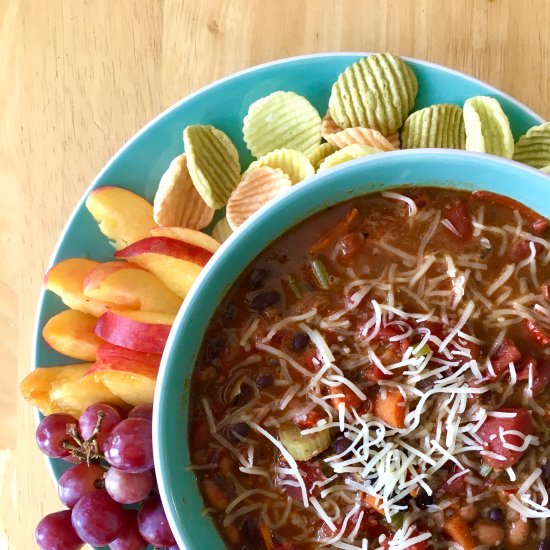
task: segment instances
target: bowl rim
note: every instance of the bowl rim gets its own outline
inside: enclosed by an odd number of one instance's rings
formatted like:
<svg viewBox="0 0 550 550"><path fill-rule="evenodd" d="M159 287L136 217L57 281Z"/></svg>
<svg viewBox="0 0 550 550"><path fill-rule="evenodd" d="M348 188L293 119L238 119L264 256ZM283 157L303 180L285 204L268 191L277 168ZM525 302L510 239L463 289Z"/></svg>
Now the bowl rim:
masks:
<svg viewBox="0 0 550 550"><path fill-rule="evenodd" d="M358 57L370 55L375 52L363 51L343 51L341 52L321 52L281 58L254 65L226 75L200 88L171 104L143 126L126 141L110 158L97 173L91 182L85 189L66 220L49 257L46 267L47 271L53 266L67 238L74 219L83 207L88 195L98 184L103 176L127 149L144 134L170 113L203 93L224 83L261 69L309 59L347 57L354 56ZM484 87L489 91L503 97L530 116L542 123L544 118L521 102L502 90L475 77L452 68L432 62L408 56L400 56L404 59L429 68L438 70ZM40 325L40 313L44 306L44 299L47 291L42 283L38 294L31 336L31 371L40 368L39 345L41 336ZM46 458L52 480L56 483L57 479L52 460ZM35 409L34 414L35 426L40 422L41 416L39 411Z"/></svg>
<svg viewBox="0 0 550 550"><path fill-rule="evenodd" d="M182 506L175 506L166 476L168 462L165 458L166 436L161 435L164 430L161 421L167 413L165 404L161 405L161 396L174 364L172 356L177 342L181 337L182 326L189 313L198 307L198 300L204 292L203 283L224 259L226 255L238 247L238 243L248 234L257 231L264 218L272 216L272 211L283 208L293 201L295 195L304 191L311 179L315 180L316 187L324 186L324 180L332 181L340 175L364 167L365 171L370 164L386 164L405 159L420 159L427 162L435 157L439 160L448 159L462 164L471 163L511 170L517 174L523 172L532 179L543 181L550 177L539 170L519 162L488 154L460 150L427 148L423 149L398 150L380 155L371 155L353 160L311 177L296 185L276 201L265 205L248 219L241 227L240 231L231 235L220 247L209 262L202 270L180 308L167 341L160 365L153 406L153 447L158 488L168 520L178 544L190 549L195 547L186 545L189 540L187 529L178 522L176 510ZM269 243L254 253L246 252L248 260L244 268L263 250L283 234L314 214L306 213L303 217L272 237ZM201 337L196 339L202 343L205 331L201 330ZM477 188L483 184L472 180L472 184ZM214 312L219 305L218 301L212 308ZM224 293L235 283L234 279ZM396 183L395 187L403 186L403 183ZM316 207L315 213L322 211ZM193 363L191 373L196 367ZM452 181L448 184L452 189Z"/></svg>

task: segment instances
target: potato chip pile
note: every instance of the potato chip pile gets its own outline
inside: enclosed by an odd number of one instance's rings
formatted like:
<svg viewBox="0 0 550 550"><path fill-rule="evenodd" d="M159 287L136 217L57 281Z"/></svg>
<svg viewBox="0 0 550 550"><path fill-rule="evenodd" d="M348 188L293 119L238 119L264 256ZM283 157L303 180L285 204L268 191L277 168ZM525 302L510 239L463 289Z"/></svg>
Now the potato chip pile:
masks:
<svg viewBox="0 0 550 550"><path fill-rule="evenodd" d="M416 100L418 85L414 71L399 57L385 52L362 58L344 70L332 87L327 113L322 117L306 98L291 91L276 91L252 103L243 122L243 138L255 159L242 175L237 148L225 133L211 125L195 125L185 128L183 135L185 153L175 158L162 178L154 202L154 220L160 225L203 229L211 223L216 209L226 208L226 215L214 226L213 237L222 242L255 212L290 187L311 176L345 162L365 156L399 149L426 148L452 148L492 154L524 163L550 174L550 122L532 128L515 143L507 116L496 99L483 96L469 98L462 107L451 104L436 104L411 113Z"/></svg>

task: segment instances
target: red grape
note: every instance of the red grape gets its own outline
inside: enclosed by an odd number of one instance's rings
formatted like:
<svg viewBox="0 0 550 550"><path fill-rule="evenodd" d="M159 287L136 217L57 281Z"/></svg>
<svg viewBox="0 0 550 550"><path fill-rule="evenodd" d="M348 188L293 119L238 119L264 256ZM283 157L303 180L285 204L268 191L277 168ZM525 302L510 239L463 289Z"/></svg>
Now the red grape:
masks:
<svg viewBox="0 0 550 550"><path fill-rule="evenodd" d="M71 509L84 494L92 493L103 489L96 486L96 482L102 480L104 472L103 468L97 465L81 463L69 468L60 478L58 484L58 492L61 502Z"/></svg>
<svg viewBox="0 0 550 550"><path fill-rule="evenodd" d="M142 418L129 418L119 423L111 432L108 437L103 446L104 456L111 466L123 471L133 473L138 473L146 471L153 467L152 430L152 423Z"/></svg>
<svg viewBox="0 0 550 550"><path fill-rule="evenodd" d="M43 550L77 550L83 547L83 541L78 537L71 523L71 510L63 510L45 516L38 524L35 531L35 539L39 547Z"/></svg>
<svg viewBox="0 0 550 550"><path fill-rule="evenodd" d="M68 450L63 447L62 443L65 439L75 446L74 440L67 435L67 426L70 424L78 424L77 420L69 414L57 413L45 417L40 423L36 431L36 439L38 446L43 453L52 458L61 458L66 457L70 454Z"/></svg>
<svg viewBox="0 0 550 550"><path fill-rule="evenodd" d="M111 430L123 419L118 411L110 405L100 403L89 406L81 415L79 421L80 432L84 440L86 440L92 437L94 431L98 421L98 413L103 412L104 414L97 440L98 445L100 450Z"/></svg>
<svg viewBox="0 0 550 550"><path fill-rule="evenodd" d="M105 479L105 487L109 495L116 501L123 504L130 504L139 502L148 497L151 491L153 483L153 477L151 471L136 473L130 473L119 470L113 467L111 467L106 474Z"/></svg>
<svg viewBox="0 0 550 550"><path fill-rule="evenodd" d="M125 533L108 545L111 550L146 550L148 545L142 537L139 531L137 521L137 510L125 510Z"/></svg>
<svg viewBox="0 0 550 550"><path fill-rule="evenodd" d="M85 495L77 502L72 511L72 524L75 530L82 540L91 545L102 546L110 543L123 534L125 526L124 522L125 517L123 508L117 503L104 491L90 493Z"/></svg>
<svg viewBox="0 0 550 550"><path fill-rule="evenodd" d="M142 404L133 408L128 414L128 418L132 418L137 417L146 419L152 421L153 408L153 404Z"/></svg>
<svg viewBox="0 0 550 550"><path fill-rule="evenodd" d="M153 495L144 503L138 514L138 524L141 535L146 541L155 546L160 547L168 547L176 544L175 540L169 525L160 499L157 495Z"/></svg>

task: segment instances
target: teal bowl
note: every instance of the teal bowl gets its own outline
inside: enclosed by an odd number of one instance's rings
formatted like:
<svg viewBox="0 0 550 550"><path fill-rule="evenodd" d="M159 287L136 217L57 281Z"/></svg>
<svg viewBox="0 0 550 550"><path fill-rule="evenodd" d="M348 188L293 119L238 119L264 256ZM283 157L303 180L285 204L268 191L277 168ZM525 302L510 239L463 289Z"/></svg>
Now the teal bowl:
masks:
<svg viewBox="0 0 550 550"><path fill-rule="evenodd" d="M331 205L368 193L406 185L448 187L466 190L487 190L511 197L550 218L550 177L539 171L514 162L483 154L436 149L425 149L392 152L372 156L347 163L302 182L276 202L263 208L245 223L237 235L233 235L225 242L202 272L179 313L165 349L155 396L154 427L155 460L159 487L171 526L181 548L218 550L225 547L210 518L202 515L203 505L194 475L184 469L189 463L187 432L190 377L207 327L218 305L233 283L256 256L280 235L303 220Z"/></svg>
<svg viewBox="0 0 550 550"><path fill-rule="evenodd" d="M276 90L292 90L306 96L321 113L325 112L332 84L343 69L366 53L335 53L306 56L277 61L243 71L214 83L179 102L160 115L134 136L107 164L92 183L70 217L60 237L50 261L50 266L59 261L71 257L87 257L102 261L112 258L113 251L84 206L85 198L92 189L104 185L124 186L152 201L160 178L172 158L182 152L182 130L186 125L200 123L213 124L227 132L237 146L242 166L246 167L252 159L242 139L242 121L251 103L257 99ZM443 67L416 60L408 60L418 78L419 88L415 109L442 102L461 104L469 97L477 95L489 95L498 99L509 118L516 138L533 125L540 123L542 119L523 105L498 90L470 77ZM34 334L32 367L39 368L76 362L53 351L41 337L42 330L48 318L66 308L60 299L52 293L42 290L39 298ZM167 483L170 478L174 483L172 497L164 490L173 524L183 524L187 514L191 523L199 514L200 502L194 482L190 476L171 478L168 470L164 488L173 486ZM187 405L181 401L183 385L179 385L172 395L162 393L159 399L171 398L178 407L173 419L181 428L177 458L167 458L181 461L182 470L187 459L185 418ZM69 464L63 461L51 460L50 464L53 475L57 480ZM180 544L185 536L189 547L197 547L194 531L190 539L179 527ZM196 525L201 526L202 532L212 533L213 529L207 520L197 520ZM183 374L182 383L188 378L192 365L190 359ZM176 489L181 486L185 487L186 508L180 508L185 496ZM214 541L212 548L222 545L218 537L211 533ZM215 301L209 298L206 302L215 307ZM230 284L232 279L226 276L225 284ZM176 331L181 339L181 327ZM163 458L160 468L167 462Z"/></svg>

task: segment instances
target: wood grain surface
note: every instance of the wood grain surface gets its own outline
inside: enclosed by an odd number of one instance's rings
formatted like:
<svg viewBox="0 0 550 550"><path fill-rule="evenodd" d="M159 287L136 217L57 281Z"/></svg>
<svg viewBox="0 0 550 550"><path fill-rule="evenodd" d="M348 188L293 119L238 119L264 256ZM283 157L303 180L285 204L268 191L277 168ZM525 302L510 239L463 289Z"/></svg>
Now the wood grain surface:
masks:
<svg viewBox="0 0 550 550"><path fill-rule="evenodd" d="M34 443L34 419L32 409L18 396L17 384L30 368L32 321L44 269L64 223L85 188L112 154L150 119L180 98L220 77L252 65L287 56L326 51L387 51L439 63L478 77L519 99L544 117L550 119L550 1L484 0L192 0L0 0L0 258L0 353L0 548L24 550L36 548L33 537L35 525L43 515L61 508L44 461Z"/></svg>

